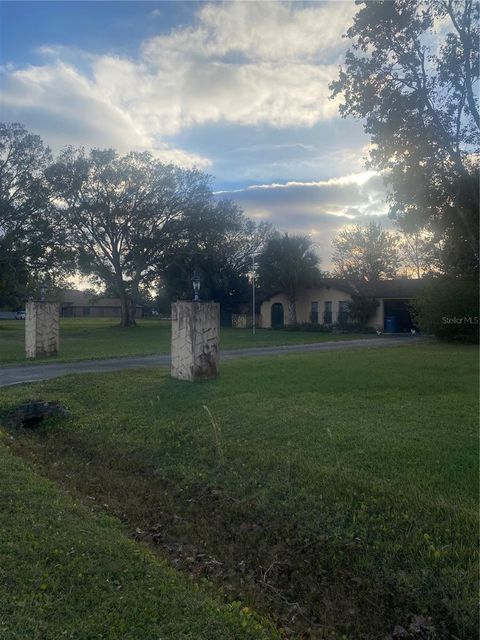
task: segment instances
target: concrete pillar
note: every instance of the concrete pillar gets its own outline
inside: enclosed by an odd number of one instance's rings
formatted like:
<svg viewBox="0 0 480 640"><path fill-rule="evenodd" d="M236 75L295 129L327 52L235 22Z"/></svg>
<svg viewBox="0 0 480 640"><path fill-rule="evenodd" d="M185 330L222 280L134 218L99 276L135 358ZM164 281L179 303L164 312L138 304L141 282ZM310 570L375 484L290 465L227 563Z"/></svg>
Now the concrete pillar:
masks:
<svg viewBox="0 0 480 640"><path fill-rule="evenodd" d="M220 354L219 341L220 307L218 303L210 302L181 301L172 304L171 370L172 377L184 380L192 381L216 378L218 374L219 358Z"/></svg>
<svg viewBox="0 0 480 640"><path fill-rule="evenodd" d="M25 338L25 349L27 358L36 358L53 356L57 354L59 350L59 326L60 304L55 302L31 301L26 303Z"/></svg>

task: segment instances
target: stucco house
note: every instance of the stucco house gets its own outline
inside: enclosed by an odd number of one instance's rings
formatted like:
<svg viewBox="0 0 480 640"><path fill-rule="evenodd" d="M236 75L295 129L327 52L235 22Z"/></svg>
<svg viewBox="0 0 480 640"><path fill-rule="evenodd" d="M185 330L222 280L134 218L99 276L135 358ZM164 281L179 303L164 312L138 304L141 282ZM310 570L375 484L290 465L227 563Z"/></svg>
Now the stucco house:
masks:
<svg viewBox="0 0 480 640"><path fill-rule="evenodd" d="M410 302L417 297L423 286L423 280L400 279L371 282L358 281L335 278L322 278L317 286L303 290L296 300L297 323L316 322L326 325L331 325L348 320L349 303L355 295L377 299L378 305L369 323L371 327L387 332L409 332L413 327L410 309ZM273 328L283 326L289 322L288 299L284 293L278 291L261 302L261 328Z"/></svg>

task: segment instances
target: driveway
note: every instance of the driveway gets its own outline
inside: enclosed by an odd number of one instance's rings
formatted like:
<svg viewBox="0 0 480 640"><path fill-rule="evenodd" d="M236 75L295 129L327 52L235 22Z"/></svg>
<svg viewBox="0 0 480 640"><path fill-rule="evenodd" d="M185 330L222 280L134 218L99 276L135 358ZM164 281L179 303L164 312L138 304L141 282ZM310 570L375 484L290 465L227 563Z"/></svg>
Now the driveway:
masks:
<svg viewBox="0 0 480 640"><path fill-rule="evenodd" d="M0 387L30 382L46 380L70 374L94 373L137 368L145 368L157 366L166 366L170 364L170 355L149 355L128 357L88 360L66 363L52 363L37 365L25 365L0 367ZM388 337L384 336L343 341L336 341L319 343L249 348L221 351L221 360L283 355L293 353L320 352L338 350L348 350L360 348L377 348L416 343L422 339L417 336L413 336Z"/></svg>

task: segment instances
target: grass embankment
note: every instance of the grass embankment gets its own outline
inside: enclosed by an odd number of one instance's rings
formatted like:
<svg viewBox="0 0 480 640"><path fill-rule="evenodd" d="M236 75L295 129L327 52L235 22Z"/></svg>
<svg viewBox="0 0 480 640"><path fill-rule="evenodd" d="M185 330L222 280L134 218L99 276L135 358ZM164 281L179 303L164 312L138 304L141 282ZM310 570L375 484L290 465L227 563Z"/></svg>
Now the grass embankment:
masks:
<svg viewBox="0 0 480 640"><path fill-rule="evenodd" d="M89 508L78 504L46 480L28 469L1 446L0 451L0 638L7 640L58 640L62 639L157 640L161 638L202 640L274 640L277 636L248 611L242 611L239 604L225 605L205 586L195 587L142 545L129 539L116 519L100 513L93 517Z"/></svg>
<svg viewBox="0 0 480 640"><path fill-rule="evenodd" d="M162 369L66 378L3 391L5 407L32 396L59 400L69 405L73 416L63 424L54 423L39 432L18 432L5 439L10 448L90 507L118 517L130 533L193 577L208 576L230 597L269 615L297 637L367 639L383 638L398 624L408 626L411 614L422 616L438 630L430 638L474 638L476 633L478 465L476 349L418 344L390 349L299 355L224 364L218 381L194 385L173 380ZM67 586L62 599L71 602Z"/></svg>
<svg viewBox="0 0 480 640"><path fill-rule="evenodd" d="M170 353L170 322L157 320L139 320L138 326L125 329L120 327L115 319L75 319L61 318L60 352L57 357L46 360L26 360L24 350L24 321L0 320L0 364L75 361L85 359ZM227 349L309 343L367 337L360 334L343 334L274 330L258 330L254 336L250 330L221 327L221 348Z"/></svg>

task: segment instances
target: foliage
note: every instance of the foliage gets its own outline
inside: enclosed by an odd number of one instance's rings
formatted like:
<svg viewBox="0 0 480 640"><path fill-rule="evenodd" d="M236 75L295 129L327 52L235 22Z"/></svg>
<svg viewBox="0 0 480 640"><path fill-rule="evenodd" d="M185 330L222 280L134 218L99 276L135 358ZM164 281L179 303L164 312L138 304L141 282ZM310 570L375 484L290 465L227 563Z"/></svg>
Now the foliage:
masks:
<svg viewBox="0 0 480 640"><path fill-rule="evenodd" d="M426 227L444 247L442 255L444 269L452 273L469 274L478 272L478 180L480 119L475 97L478 92L479 64L479 37L478 4L472 0L391 0L378 2L364 1L346 35L352 42L338 79L330 85L334 96L342 96L344 100L340 107L341 115L365 119L364 129L371 137L370 166L381 171L389 186L390 214L406 229Z"/></svg>
<svg viewBox="0 0 480 640"><path fill-rule="evenodd" d="M22 308L29 292L30 277L26 262L21 251L16 250L9 241L0 238L0 308L7 310L18 310Z"/></svg>
<svg viewBox="0 0 480 640"><path fill-rule="evenodd" d="M398 243L397 237L392 233L385 231L379 223L371 221L367 226L353 225L339 232L333 240L333 249L332 262L334 266L334 277L349 278L370 281L392 278L396 275L400 265L400 258L397 247Z"/></svg>
<svg viewBox="0 0 480 640"><path fill-rule="evenodd" d="M16 123L10 124L0 123L0 306L14 308L22 306L25 299L39 280L57 281L70 267L70 256L65 250L64 234L61 226L55 226L51 213L50 193L45 178L45 171L51 161L50 149L44 145L39 136L30 133L21 125Z"/></svg>
<svg viewBox="0 0 480 640"><path fill-rule="evenodd" d="M379 303L377 298L353 294L351 300L348 304L350 319L357 323L362 327L366 327L375 314Z"/></svg>
<svg viewBox="0 0 480 640"><path fill-rule="evenodd" d="M187 210L181 220L175 220L169 227L171 242L165 254L161 273L162 297L168 301L179 299L190 299L192 295L192 274L197 271L201 279L200 299L212 299L221 304L222 313L230 315L237 304L251 301L251 287L248 276L252 268L252 256L272 233L270 225L263 223L257 225L243 214L242 210L231 201L222 200L214 202L206 202L203 207Z"/></svg>
<svg viewBox="0 0 480 640"><path fill-rule="evenodd" d="M154 280L171 238L169 227L187 211L203 206L210 197L209 177L196 170L187 170L158 162L148 153L133 152L121 157L112 149L103 150L93 149L88 156L84 151L67 148L47 171L49 182L58 203L57 216L67 228L70 242L78 253L78 264L82 272L96 278L116 293L122 304L122 326L135 324L135 305L142 287L146 288Z"/></svg>
<svg viewBox="0 0 480 640"><path fill-rule="evenodd" d="M419 229L412 229L414 230L402 233L399 238L398 248L402 265L403 275L406 277L420 278L440 272L442 268L442 248L440 244L435 241L434 233Z"/></svg>
<svg viewBox="0 0 480 640"><path fill-rule="evenodd" d="M349 321L351 320L345 320L333 325L333 330L343 333L347 333L351 335L355 334L362 334L371 335L376 334L376 328L364 324L364 323Z"/></svg>
<svg viewBox="0 0 480 640"><path fill-rule="evenodd" d="M308 236L296 235L290 235L286 232L283 236L277 234L271 238L258 258L258 275L260 287L265 291L270 293L281 291L286 295L289 302L289 323L296 323L296 297L301 290L314 285L318 282L320 272L318 268L319 258L313 249L312 241Z"/></svg>
<svg viewBox="0 0 480 640"><path fill-rule="evenodd" d="M412 304L416 323L424 333L432 334L441 339L450 341L479 342L479 298L478 283L474 281L467 281L462 279L441 277L433 279L427 282L422 293Z"/></svg>
<svg viewBox="0 0 480 640"><path fill-rule="evenodd" d="M288 324L283 327L283 330L290 331L300 331L322 333L331 333L333 328L329 325L324 325L319 323L305 322ZM272 329L275 330L280 330L278 329Z"/></svg>

